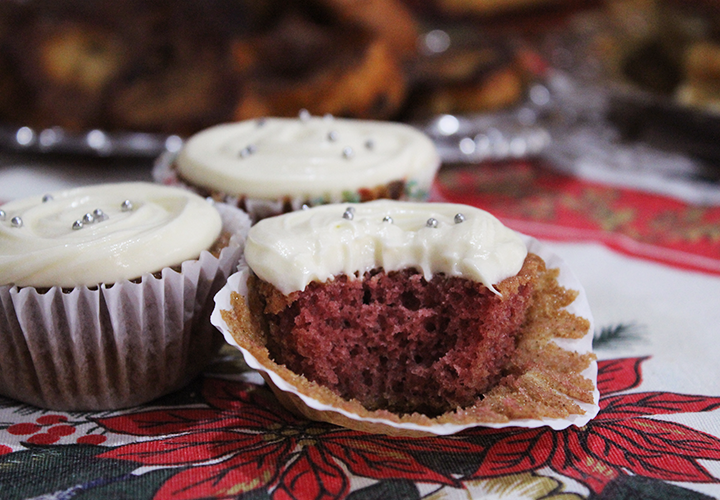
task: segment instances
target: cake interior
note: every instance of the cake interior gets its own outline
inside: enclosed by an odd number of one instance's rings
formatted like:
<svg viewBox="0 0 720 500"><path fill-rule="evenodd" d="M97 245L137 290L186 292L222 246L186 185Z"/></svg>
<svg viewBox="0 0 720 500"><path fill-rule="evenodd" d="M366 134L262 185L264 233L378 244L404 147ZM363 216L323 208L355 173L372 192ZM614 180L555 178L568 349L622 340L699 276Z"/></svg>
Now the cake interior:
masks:
<svg viewBox="0 0 720 500"><path fill-rule="evenodd" d="M267 348L276 362L333 391L345 399L356 399L368 410L384 409L399 414L418 412L430 416L469 406L503 378L532 299L533 284L537 274L537 264L531 258L519 274L500 283L497 295L480 283L461 277L448 277L439 273L428 281L416 269L388 272L376 269L354 279L341 275L326 283L313 282L303 291L284 296L271 285L256 278L252 278L253 304L264 320L263 328L267 334Z"/></svg>

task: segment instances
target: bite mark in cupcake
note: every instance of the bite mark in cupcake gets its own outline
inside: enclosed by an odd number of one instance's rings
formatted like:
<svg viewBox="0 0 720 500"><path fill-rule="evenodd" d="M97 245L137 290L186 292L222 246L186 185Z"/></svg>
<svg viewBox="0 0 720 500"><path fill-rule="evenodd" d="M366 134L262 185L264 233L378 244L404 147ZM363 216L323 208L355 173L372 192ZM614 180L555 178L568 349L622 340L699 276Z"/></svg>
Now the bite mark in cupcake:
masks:
<svg viewBox="0 0 720 500"><path fill-rule="evenodd" d="M589 310L576 315L579 291L562 287L558 281L559 270L548 268L535 241L529 251L525 239L479 208L456 205L382 201L353 205L328 205L260 221L250 232L246 252L248 268L219 294L213 321L223 329L227 340L241 348L250 364L261 371L284 403L306 416L364 430L391 433L450 433L475 425L551 425L557 428L586 421L597 413L597 397L593 375L594 357L588 345L591 325Z"/></svg>

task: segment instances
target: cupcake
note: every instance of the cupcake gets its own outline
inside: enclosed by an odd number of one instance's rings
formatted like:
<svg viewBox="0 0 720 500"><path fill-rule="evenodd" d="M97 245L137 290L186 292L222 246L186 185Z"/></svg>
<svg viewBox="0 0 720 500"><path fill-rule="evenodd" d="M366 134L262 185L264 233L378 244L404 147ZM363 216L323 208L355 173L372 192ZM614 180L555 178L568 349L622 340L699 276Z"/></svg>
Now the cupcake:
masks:
<svg viewBox="0 0 720 500"><path fill-rule="evenodd" d="M0 208L0 394L43 408L62 410L107 410L140 404L180 388L201 371L223 342L209 321L214 295L237 267L250 223L248 216L237 208L213 203L187 190L139 182L89 186L11 201Z"/></svg>
<svg viewBox="0 0 720 500"><path fill-rule="evenodd" d="M159 159L154 170L155 180L167 184L180 183L205 196L236 205L249 213L255 220L308 206L340 202L363 202L376 199L426 200L440 162L435 146L427 136L411 126L398 123L335 118L331 116L314 117L302 112L299 118L268 118L219 125L200 132L189 139L177 155L165 155Z"/></svg>
<svg viewBox="0 0 720 500"><path fill-rule="evenodd" d="M260 371L284 404L307 417L366 431L411 435L448 434L473 426L548 425L557 429L584 424L597 413L596 364L592 349L592 319L581 287L564 264L536 241L518 234L481 209L463 205L379 200L361 204L330 204L262 220L250 229L244 254L246 264L218 294L212 320L230 343L241 349L248 364Z"/></svg>

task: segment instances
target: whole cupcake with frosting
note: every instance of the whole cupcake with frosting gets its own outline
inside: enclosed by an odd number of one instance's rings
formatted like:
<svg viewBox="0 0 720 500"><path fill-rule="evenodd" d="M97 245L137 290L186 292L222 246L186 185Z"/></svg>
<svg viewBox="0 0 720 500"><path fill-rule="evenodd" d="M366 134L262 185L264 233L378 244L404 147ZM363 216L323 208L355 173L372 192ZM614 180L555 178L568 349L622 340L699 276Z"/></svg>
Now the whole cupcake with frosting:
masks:
<svg viewBox="0 0 720 500"><path fill-rule="evenodd" d="M213 296L239 264L250 222L247 214L236 208L207 200L187 190L152 183L132 182L83 187L16 200L0 207L0 394L41 407L62 410L93 410L121 408L145 402L182 387L206 366L223 341L209 321Z"/></svg>
<svg viewBox="0 0 720 500"><path fill-rule="evenodd" d="M426 200L441 160L432 141L424 134L411 126L399 123L312 116L303 111L298 118L265 118L218 125L202 131L189 138L177 155L165 155L158 160L154 173L156 180L168 184L180 183L204 195L236 205L246 210L255 220L308 206L340 202L363 202L377 199Z"/></svg>

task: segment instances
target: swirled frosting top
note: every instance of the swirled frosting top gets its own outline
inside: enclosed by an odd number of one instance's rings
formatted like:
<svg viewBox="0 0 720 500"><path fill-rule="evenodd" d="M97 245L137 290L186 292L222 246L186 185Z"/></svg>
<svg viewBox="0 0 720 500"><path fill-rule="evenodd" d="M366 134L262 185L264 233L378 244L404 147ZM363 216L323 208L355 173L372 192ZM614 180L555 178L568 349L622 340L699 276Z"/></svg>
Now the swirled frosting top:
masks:
<svg viewBox="0 0 720 500"><path fill-rule="evenodd" d="M262 199L275 199L283 197L320 197L340 201L344 192L355 192L360 188L373 188L397 180L413 180L427 190L440 164L439 155L432 141L423 133L410 126L398 123L322 117L309 117L305 119L271 118L218 125L197 133L188 140L176 159L176 167L182 177L193 184L233 195L242 195Z"/></svg>
<svg viewBox="0 0 720 500"><path fill-rule="evenodd" d="M365 271L381 267L387 272L409 268L419 269L428 280L437 272L450 276L462 276L482 283L494 291L493 285L519 272L527 254L527 248L519 235L485 211L465 205L437 203L419 203L385 200L358 204L340 204L324 205L262 220L251 228L246 243L245 256L248 266L263 280L270 283L286 295L305 288L312 281L325 282L342 273L353 279L356 272L361 276Z"/></svg>
<svg viewBox="0 0 720 500"><path fill-rule="evenodd" d="M88 286L130 279L196 258L214 243L221 231L221 219L217 210L203 198L183 189L142 182L130 182L83 187L12 201L0 207L0 277L0 284L42 287L59 286L63 287Z"/></svg>

